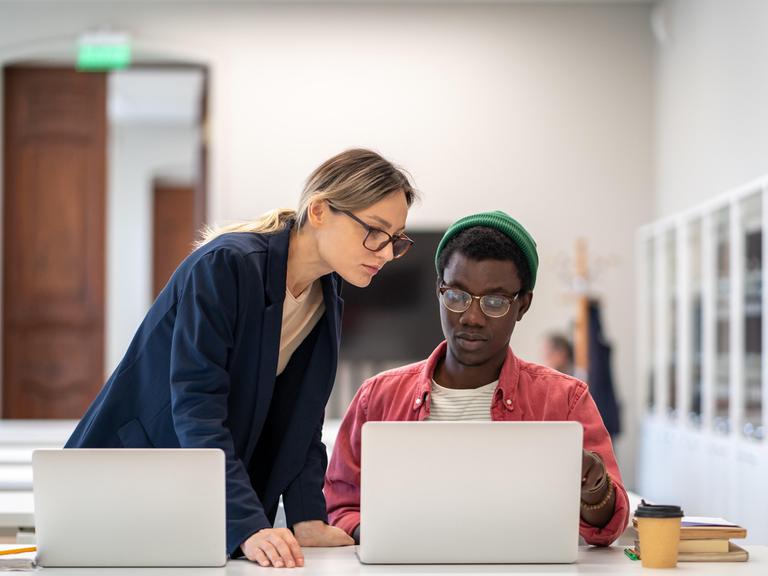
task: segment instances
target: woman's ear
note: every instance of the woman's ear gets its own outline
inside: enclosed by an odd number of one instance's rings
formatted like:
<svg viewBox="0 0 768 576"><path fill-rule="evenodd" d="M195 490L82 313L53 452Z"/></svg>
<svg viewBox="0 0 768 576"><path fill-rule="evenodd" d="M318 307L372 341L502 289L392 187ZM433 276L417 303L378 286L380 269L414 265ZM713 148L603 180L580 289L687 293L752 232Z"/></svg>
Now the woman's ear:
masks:
<svg viewBox="0 0 768 576"><path fill-rule="evenodd" d="M317 198L310 201L307 211L307 220L310 225L316 228L321 227L326 222L328 213L330 210L326 200Z"/></svg>

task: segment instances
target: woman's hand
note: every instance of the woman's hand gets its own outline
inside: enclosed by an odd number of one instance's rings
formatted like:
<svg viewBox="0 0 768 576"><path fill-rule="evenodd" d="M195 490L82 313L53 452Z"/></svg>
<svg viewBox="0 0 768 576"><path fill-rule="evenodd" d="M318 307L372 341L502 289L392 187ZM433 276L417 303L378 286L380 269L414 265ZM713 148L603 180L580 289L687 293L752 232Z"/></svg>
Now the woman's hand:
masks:
<svg viewBox="0 0 768 576"><path fill-rule="evenodd" d="M304 558L300 545L293 533L286 528L266 528L252 535L242 544L241 549L247 558L265 567L272 566L277 568L286 567L291 568L304 566Z"/></svg>
<svg viewBox="0 0 768 576"><path fill-rule="evenodd" d="M296 523L293 527L296 538L301 546L312 547L327 547L346 546L354 544L354 540L345 532L337 527L331 526L320 520L314 521L307 521Z"/></svg>

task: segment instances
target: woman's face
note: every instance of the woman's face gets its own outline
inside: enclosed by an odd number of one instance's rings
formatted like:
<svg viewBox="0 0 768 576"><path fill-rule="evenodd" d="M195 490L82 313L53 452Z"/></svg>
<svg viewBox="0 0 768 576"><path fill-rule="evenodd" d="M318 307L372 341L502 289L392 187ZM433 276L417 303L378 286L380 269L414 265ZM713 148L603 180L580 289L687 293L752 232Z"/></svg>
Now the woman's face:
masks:
<svg viewBox="0 0 768 576"><path fill-rule="evenodd" d="M363 242L367 234L365 227L345 213L330 209L327 203L323 203L321 216L315 227L319 254L323 261L346 281L358 287L365 287L369 285L373 277L384 265L393 259L393 248L391 242L379 251L375 252L364 247ZM351 212L368 226L387 232L390 236L404 232L408 209L405 193L392 193L372 206Z"/></svg>

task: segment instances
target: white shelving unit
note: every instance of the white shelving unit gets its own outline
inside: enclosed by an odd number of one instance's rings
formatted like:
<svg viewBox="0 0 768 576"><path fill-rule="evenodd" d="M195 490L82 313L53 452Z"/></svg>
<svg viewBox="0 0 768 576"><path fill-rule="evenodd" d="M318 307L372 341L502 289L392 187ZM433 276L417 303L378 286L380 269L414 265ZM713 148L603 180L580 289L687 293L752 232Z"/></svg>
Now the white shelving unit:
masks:
<svg viewBox="0 0 768 576"><path fill-rule="evenodd" d="M751 542L768 542L768 355L768 254L768 176L728 192L700 206L644 226L637 234L638 289L638 382L644 393L638 407L642 424L639 470L639 492L650 499L682 504L687 514L725 516L748 527Z"/></svg>

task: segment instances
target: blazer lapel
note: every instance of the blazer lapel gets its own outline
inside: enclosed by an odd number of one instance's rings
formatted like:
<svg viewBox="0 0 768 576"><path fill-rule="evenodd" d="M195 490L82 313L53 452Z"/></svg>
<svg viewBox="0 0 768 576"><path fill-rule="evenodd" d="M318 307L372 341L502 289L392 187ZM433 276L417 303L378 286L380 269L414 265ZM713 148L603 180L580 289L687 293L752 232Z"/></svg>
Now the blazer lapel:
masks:
<svg viewBox="0 0 768 576"><path fill-rule="evenodd" d="M280 492L303 468L316 426L322 423L324 409L333 385L336 372L343 301L339 295L341 280L333 273L322 278L326 312L310 335L294 354L281 378L290 378L290 382L280 381L278 395L288 388L295 387L299 395L281 416L288 424L284 436L279 440L281 447L273 466L277 473L272 476L264 498L277 500ZM280 408L286 410L286 404Z"/></svg>
<svg viewBox="0 0 768 576"><path fill-rule="evenodd" d="M269 237L269 246L266 265L265 290L266 305L263 317L258 381L254 384L258 387L250 436L245 455L245 461L249 462L255 448L265 420L269 411L275 384L286 286L287 263L290 228ZM343 301L340 296L341 281L336 274L328 274L321 279L326 310L325 315L330 353L327 359L328 374L332 375L336 373L341 327L341 316L343 312ZM317 390L312 392L322 395L323 391ZM329 387L333 384L332 378Z"/></svg>
<svg viewBox="0 0 768 576"><path fill-rule="evenodd" d="M340 295L342 281L338 278L336 274L332 273L327 275L322 278L322 282L328 329L328 336L330 340L332 353L331 358L331 373L335 374L339 349L339 345L341 334L341 321L343 312L344 302Z"/></svg>
<svg viewBox="0 0 768 576"><path fill-rule="evenodd" d="M288 249L290 226L283 231L270 235L265 270L265 306L263 317L260 344L260 350L254 352L260 355L257 381L253 384L257 387L256 400L245 457L247 463L250 459L269 409L274 389L279 350L283 308L285 296Z"/></svg>

